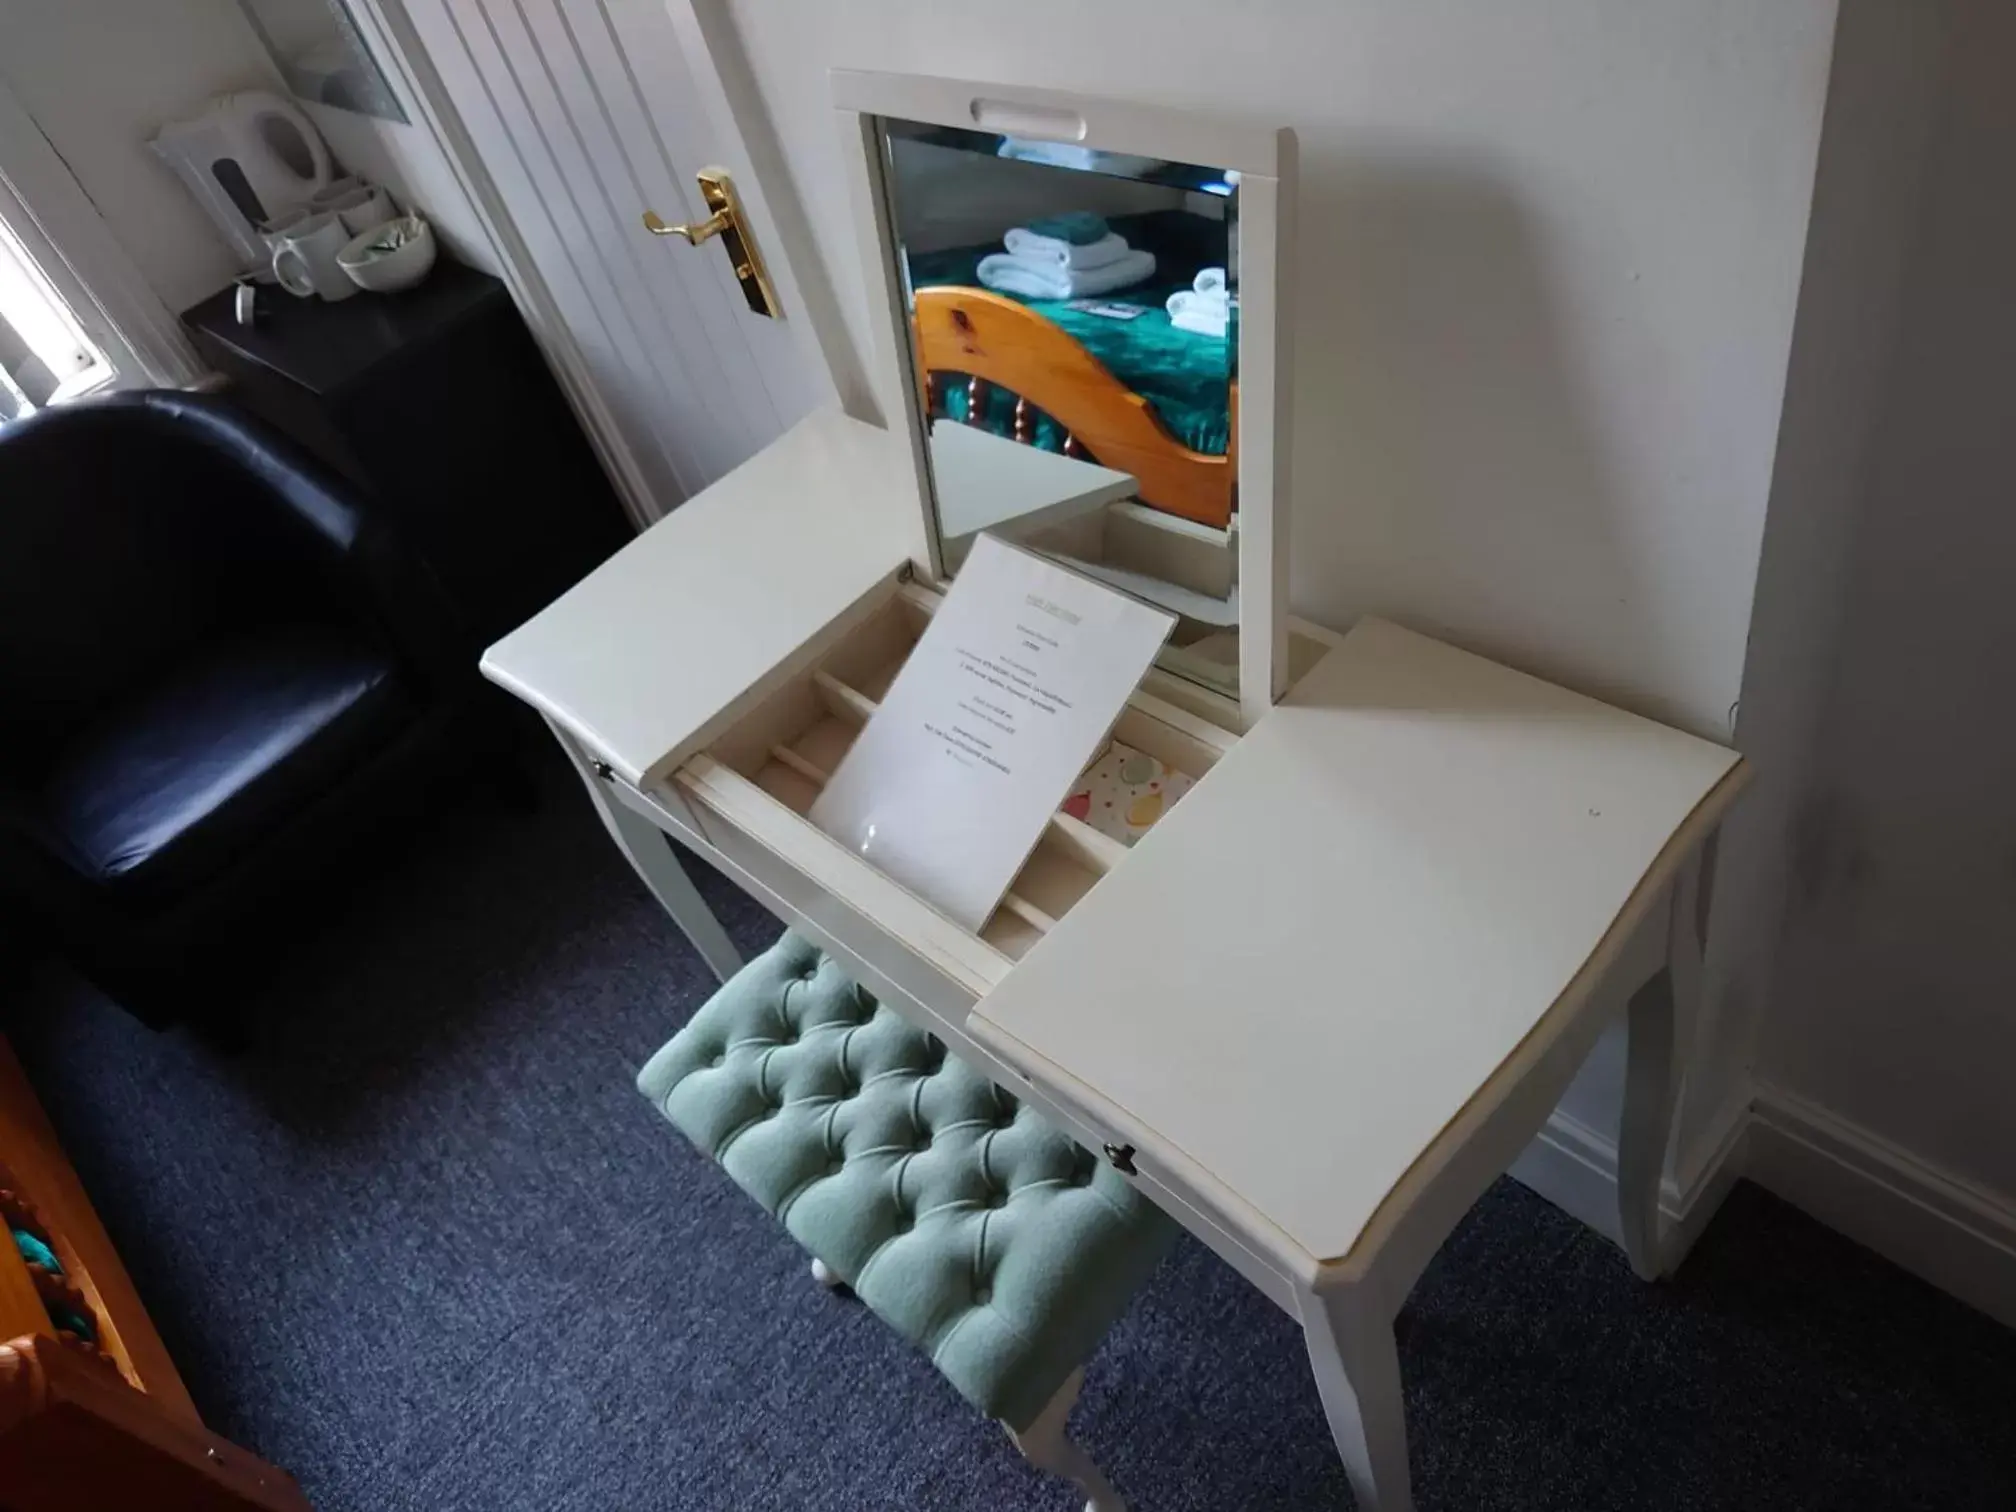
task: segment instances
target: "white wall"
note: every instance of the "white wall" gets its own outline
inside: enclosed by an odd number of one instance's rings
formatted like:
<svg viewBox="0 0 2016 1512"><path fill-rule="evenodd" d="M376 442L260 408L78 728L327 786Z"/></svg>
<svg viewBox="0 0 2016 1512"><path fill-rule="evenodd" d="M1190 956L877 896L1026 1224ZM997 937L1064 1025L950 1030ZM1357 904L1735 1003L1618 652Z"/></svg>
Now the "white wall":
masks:
<svg viewBox="0 0 2016 1512"><path fill-rule="evenodd" d="M1431 0L1225 5L1214 0L1026 0L1011 22L997 9L884 0L806 7L729 0L736 27L808 215L820 228L857 346L866 347L860 281L825 71L830 66L900 69L1140 98L1293 126L1302 151L1294 410L1293 601L1297 611L1335 625L1377 611L1710 736L1729 738L1743 677L1829 69L1835 0L1665 0L1619 8L1602 0ZM1695 1079L1678 1163L1683 1181L1747 1094L1748 1018L1722 1001L1738 973L1723 962L1726 906L1742 886L1718 900L1708 1017L1718 1061ZM1602 1133L1614 1129L1620 1065L1613 1037L1569 1096L1567 1110ZM1727 849L1770 852L1770 829L1739 813Z"/></svg>
<svg viewBox="0 0 2016 1512"><path fill-rule="evenodd" d="M1009 22L998 9L885 0L807 7L738 2L733 14L802 195L824 227L858 340L863 334L844 183L824 73L830 64L919 70L1132 96L1289 124L1301 133L1303 190L1298 347L1296 606L1323 620L1387 611L1709 732L1725 733L1739 684L1827 72L1833 0L1677 0L1620 10L1599 0L1544 0L1515 7L1460 0L1229 7L1212 0L1029 0Z"/></svg>
<svg viewBox="0 0 2016 1512"><path fill-rule="evenodd" d="M1790 816L1787 907L1758 1060L1761 1078L1851 1124L1890 1150L1962 1180L2016 1214L2016 791L2016 596L2011 587L2016 554L2016 247L2016 93L2009 88L2008 60L2016 55L2016 14L2001 0L1942 0L1930 9L1946 26L1929 141L1889 209L1916 233L1904 266L1896 334L1873 410L1849 537L1839 630L1814 727L1807 781ZM1908 117L1906 98L1889 99L1889 118Z"/></svg>
<svg viewBox="0 0 2016 1512"><path fill-rule="evenodd" d="M318 44L325 44L338 35L336 22L324 0L260 0L257 9L265 31L283 57L291 57Z"/></svg>
<svg viewBox="0 0 2016 1512"><path fill-rule="evenodd" d="M351 172L388 188L401 208L418 210L430 219L445 246L458 260L502 278L507 271L477 199L494 192L480 163L465 160L462 174L435 130L430 127L420 91L433 89L443 128L459 143L463 126L433 82L419 83L408 68L425 66L424 56L410 37L410 24L376 0L351 0L350 12L367 46L371 47L408 119L402 123L302 102L337 157Z"/></svg>
<svg viewBox="0 0 2016 1512"><path fill-rule="evenodd" d="M0 69L29 114L58 151L167 309L177 313L231 282L239 267L212 223L146 143L162 125L193 113L210 96L236 88L279 88L277 73L233 0L0 0ZM310 110L343 163L390 186L402 202L416 201L436 219L456 253L487 268L494 261L482 228L432 138L421 129L314 106Z"/></svg>
<svg viewBox="0 0 2016 1512"><path fill-rule="evenodd" d="M179 311L228 283L238 268L210 220L174 175L145 144L161 126L190 113L205 97L231 89L274 86L271 64L230 0L0 0L0 66L22 105L57 149L135 263L170 311Z"/></svg>
<svg viewBox="0 0 2016 1512"><path fill-rule="evenodd" d="M423 126L406 81L395 76L392 82L414 124L400 123L321 105L298 102L321 131L335 158L353 173L388 188L401 208L416 208L430 219L445 245L458 260L493 274L501 274L499 259L475 207L434 135Z"/></svg>
<svg viewBox="0 0 2016 1512"><path fill-rule="evenodd" d="M1793 869L1794 828L1812 777L1819 728L1833 677L1872 428L1890 385L1906 261L1918 215L1919 181L1932 126L1943 56L1942 4L1898 5L1892 0L1842 0L1801 291L1741 700L1737 741L1753 763L1754 782L1726 833L1717 878L1706 1020L1682 1114L1683 1144L1699 1152L1726 1127L1726 1114L1748 1098L1759 1023L1773 1010L1781 935Z"/></svg>

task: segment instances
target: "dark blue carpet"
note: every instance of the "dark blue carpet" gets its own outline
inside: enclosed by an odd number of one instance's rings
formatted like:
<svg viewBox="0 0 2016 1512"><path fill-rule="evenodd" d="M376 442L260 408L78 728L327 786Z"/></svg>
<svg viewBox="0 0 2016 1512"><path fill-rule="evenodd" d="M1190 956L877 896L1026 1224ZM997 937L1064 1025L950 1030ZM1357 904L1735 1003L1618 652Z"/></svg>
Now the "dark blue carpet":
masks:
<svg viewBox="0 0 2016 1512"><path fill-rule="evenodd" d="M456 811L299 942L252 1054L224 1062L185 1035L154 1036L82 986L48 972L10 1018L13 1038L209 1422L296 1473L323 1511L1051 1509L1075 1505L868 1314L810 1284L800 1252L634 1094L634 1070L712 989L702 967L618 858L569 777L553 771L544 811L529 819ZM1491 1192L1432 1267L1401 1320L1419 1502L1424 1509L1997 1509L2016 1508L2016 1339L1754 1189L1740 1187L1674 1284L1642 1288L1614 1249L1508 1181ZM1201 1248L1175 1252L1094 1361L1075 1428L1140 1512L1348 1507L1295 1328ZM711 875L705 890L752 952L776 934L769 918Z"/></svg>

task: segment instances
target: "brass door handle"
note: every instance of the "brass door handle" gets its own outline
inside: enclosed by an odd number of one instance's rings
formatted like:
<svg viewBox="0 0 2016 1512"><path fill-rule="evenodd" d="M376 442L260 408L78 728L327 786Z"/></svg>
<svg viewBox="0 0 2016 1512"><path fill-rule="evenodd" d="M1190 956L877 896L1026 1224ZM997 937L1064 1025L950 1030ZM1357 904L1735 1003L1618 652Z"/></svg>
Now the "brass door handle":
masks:
<svg viewBox="0 0 2016 1512"><path fill-rule="evenodd" d="M654 236L682 236L689 244L698 245L728 229L732 222L728 211L718 212L705 221L696 223L668 224L653 210L647 210L643 217L644 227Z"/></svg>
<svg viewBox="0 0 2016 1512"><path fill-rule="evenodd" d="M656 237L678 236L695 246L719 236L729 255L731 266L752 312L774 318L780 312L776 298L726 170L716 168L702 169L696 176L711 216L702 222L682 224L668 223L653 210L645 210L642 219L645 229Z"/></svg>

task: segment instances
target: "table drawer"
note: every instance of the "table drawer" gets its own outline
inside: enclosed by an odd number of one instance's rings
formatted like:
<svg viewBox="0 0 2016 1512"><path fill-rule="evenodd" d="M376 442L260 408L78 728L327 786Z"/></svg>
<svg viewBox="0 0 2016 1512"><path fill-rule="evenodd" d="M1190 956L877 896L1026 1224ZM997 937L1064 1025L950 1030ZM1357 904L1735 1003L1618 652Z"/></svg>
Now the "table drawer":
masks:
<svg viewBox="0 0 2016 1512"><path fill-rule="evenodd" d="M1215 1195L1198 1190L1159 1160L1154 1141L1093 1097L1073 1099L970 1037L969 1012L1092 888L1135 857L1130 847L1063 813L1056 814L1002 903L978 933L962 928L812 825L804 815L905 661L941 600L915 584L892 584L881 602L804 667L786 674L722 734L663 781L632 790L610 773L633 806L699 840L717 864L830 953L883 1000L944 1040L961 1056L1032 1103L1080 1143L1121 1165L1140 1188L1274 1299L1288 1305L1291 1281L1243 1241L1216 1209ZM1239 737L1148 694L1137 692L1115 724L1114 737L1202 781Z"/></svg>
<svg viewBox="0 0 2016 1512"><path fill-rule="evenodd" d="M1060 810L998 907L978 933L962 928L818 829L804 816L910 653L939 602L938 595L913 584L896 584L883 603L809 666L788 675L728 731L674 772L670 786L694 809L701 830L714 838L724 826L749 835L876 924L975 998L984 994L1104 877L1130 859L1129 847ZM1238 737L1138 690L1114 726L1114 738L1193 778L1203 779Z"/></svg>

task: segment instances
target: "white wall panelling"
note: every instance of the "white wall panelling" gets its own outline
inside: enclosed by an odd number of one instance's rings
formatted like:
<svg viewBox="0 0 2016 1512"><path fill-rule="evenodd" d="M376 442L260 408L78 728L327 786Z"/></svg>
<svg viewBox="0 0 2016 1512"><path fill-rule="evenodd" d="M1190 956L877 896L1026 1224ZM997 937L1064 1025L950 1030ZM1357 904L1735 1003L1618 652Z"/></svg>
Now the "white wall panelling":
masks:
<svg viewBox="0 0 2016 1512"><path fill-rule="evenodd" d="M801 337L822 400L836 398L851 417L879 424L884 418L845 322L841 301L792 178L778 135L724 0L665 0L698 97L703 103L722 160L750 170L740 187L747 211L766 238L773 238L768 258L770 277Z"/></svg>
<svg viewBox="0 0 2016 1512"><path fill-rule="evenodd" d="M648 524L655 510L650 488L623 432L596 383L594 371L566 323L564 312L537 268L530 249L401 0L354 0L353 13L366 27L414 122L412 132L423 133L456 187L483 239L476 262L505 281L635 524ZM386 151L397 154L411 138L384 136ZM408 166L408 185L425 176Z"/></svg>
<svg viewBox="0 0 2016 1512"><path fill-rule="evenodd" d="M650 206L671 217L702 215L691 173L703 165L708 135L674 31L657 0L404 0L413 28L469 136L658 510L668 508L744 460L807 410L816 392L788 325L749 315L718 247L660 243L641 229L640 216Z"/></svg>

